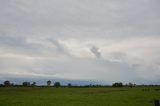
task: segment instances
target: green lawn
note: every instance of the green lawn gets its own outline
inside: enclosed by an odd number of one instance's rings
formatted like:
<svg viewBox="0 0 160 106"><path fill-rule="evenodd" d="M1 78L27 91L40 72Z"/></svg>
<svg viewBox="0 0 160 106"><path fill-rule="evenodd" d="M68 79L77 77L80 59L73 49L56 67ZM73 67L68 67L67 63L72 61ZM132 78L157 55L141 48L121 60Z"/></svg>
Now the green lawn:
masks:
<svg viewBox="0 0 160 106"><path fill-rule="evenodd" d="M12 88L0 88L0 106L153 106L153 103L154 99L160 99L160 87L144 88L35 88L18 88L14 87Z"/></svg>

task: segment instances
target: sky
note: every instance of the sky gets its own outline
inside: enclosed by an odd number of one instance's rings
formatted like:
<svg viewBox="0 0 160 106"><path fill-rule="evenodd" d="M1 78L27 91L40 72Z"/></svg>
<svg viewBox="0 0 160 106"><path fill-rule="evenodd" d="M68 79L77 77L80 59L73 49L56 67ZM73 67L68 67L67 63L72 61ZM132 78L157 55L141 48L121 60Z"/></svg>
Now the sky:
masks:
<svg viewBox="0 0 160 106"><path fill-rule="evenodd" d="M160 11L160 0L0 0L0 83L6 80L10 80L15 83L19 83L22 81L38 81L38 83L43 83L47 80L67 82L68 81L75 82L78 84L84 83L111 84L114 82L121 82L125 83L132 82L138 84L160 84Z"/></svg>

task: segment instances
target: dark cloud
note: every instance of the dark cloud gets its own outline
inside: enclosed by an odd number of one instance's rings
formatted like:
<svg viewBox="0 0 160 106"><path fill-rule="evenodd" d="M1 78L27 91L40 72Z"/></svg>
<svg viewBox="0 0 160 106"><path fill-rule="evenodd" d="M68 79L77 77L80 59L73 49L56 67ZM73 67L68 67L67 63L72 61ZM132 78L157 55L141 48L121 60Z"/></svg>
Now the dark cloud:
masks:
<svg viewBox="0 0 160 106"><path fill-rule="evenodd" d="M98 48L94 46L90 49L91 51L97 58L101 58L101 53L99 52L99 48Z"/></svg>

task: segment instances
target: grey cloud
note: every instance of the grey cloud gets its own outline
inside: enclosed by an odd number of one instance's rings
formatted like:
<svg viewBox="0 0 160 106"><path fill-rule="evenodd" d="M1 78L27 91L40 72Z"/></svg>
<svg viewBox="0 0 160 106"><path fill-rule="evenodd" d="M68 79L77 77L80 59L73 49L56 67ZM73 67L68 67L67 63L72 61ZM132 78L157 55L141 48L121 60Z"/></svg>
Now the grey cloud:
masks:
<svg viewBox="0 0 160 106"><path fill-rule="evenodd" d="M112 59L116 61L125 61L127 57L128 56L124 53L120 52L112 52L114 53L110 53L111 60Z"/></svg>
<svg viewBox="0 0 160 106"><path fill-rule="evenodd" d="M55 46L56 46L56 50L60 53L66 53L67 55L67 52L63 45L58 42L57 40L51 38L46 40L50 42Z"/></svg>
<svg viewBox="0 0 160 106"><path fill-rule="evenodd" d="M53 40L41 39L29 38L28 40L28 37L12 36L4 35L0 35L0 46L1 50L0 51L3 52L11 53L16 54L20 54L30 56L43 56L50 55L58 53L60 53L58 54L62 53L67 55L67 51L66 50L57 40ZM53 45L53 46L51 45L52 43Z"/></svg>
<svg viewBox="0 0 160 106"><path fill-rule="evenodd" d="M91 51L97 58L101 58L101 53L99 52L99 48L98 48L95 46L94 46L90 49Z"/></svg>
<svg viewBox="0 0 160 106"><path fill-rule="evenodd" d="M3 74L4 76L4 78L8 76L17 76L18 78L24 76L23 78L28 77L37 77L40 75L41 77L50 78L51 76L57 78L73 79L98 81L102 81L105 83L110 83L111 85L111 82L118 81L128 82L130 81L138 83L138 79L139 79L135 73L136 73L127 63L113 62L106 60L100 59L96 60L88 59L77 59L71 58L70 60L66 61L59 61L55 62L54 60L46 61L48 62L41 60L43 61L35 61L30 63L24 62L22 63L17 61L21 61L19 60L15 60L9 59L10 61L14 61L15 64L10 65L6 71L10 71L5 74L3 73L5 72L1 73L0 74ZM12 71L13 68L17 70L16 71ZM6 64L10 64L13 62L9 62ZM21 66L17 68L16 68L17 66ZM25 73L27 74L22 74ZM114 76L114 80L113 78Z"/></svg>
<svg viewBox="0 0 160 106"><path fill-rule="evenodd" d="M160 12L155 12L160 9L155 9L156 5L158 1L154 0L150 4L149 0L141 0L138 2L133 0L124 2L120 1L112 1L108 0L99 2L100 1L77 1L71 0L65 3L60 1L54 0L56 1L46 1L44 4L43 1L36 1L36 7L34 5L35 1L18 1L14 2L8 1L9 7L8 5L9 10L4 11L3 8L0 12L2 17L0 18L4 21L0 21L3 26L2 28L7 28L15 30L19 33L23 33L23 31L33 33L31 32L37 33L39 32L44 33L43 31L50 34L56 32L55 36L59 36L66 30L70 27L70 31L65 33L65 37L66 35L70 36L70 32L73 32L79 29L80 30L91 32L86 36L97 36L93 33L97 33L98 35L103 37L108 36L123 37L123 36L127 37L136 36L145 36L158 35L159 33L158 26L159 28L159 24L153 20L159 20L157 14ZM77 34L73 36L77 36Z"/></svg>
<svg viewBox="0 0 160 106"><path fill-rule="evenodd" d="M158 82L159 80L159 60L159 55L160 13L159 0L141 0L137 1L133 0L74 0L36 0L32 1L24 0L0 0L0 70L0 78L5 79L9 73L19 76L25 73L31 73L26 77L41 74L47 77L49 74L59 78L62 77L68 79L70 78L75 79L93 79L102 80L109 83L117 80L143 82L147 81L154 82ZM98 59L92 58L93 54ZM62 45L60 41L65 42ZM145 76L141 75L146 72ZM130 40L134 38L134 41ZM90 45L96 45L91 47Z"/></svg>
<svg viewBox="0 0 160 106"><path fill-rule="evenodd" d="M5 35L0 35L0 43L1 45L0 46L3 47L9 47L14 49L17 48L24 50L27 49L35 49L36 48L35 45L30 45L32 44L27 43L26 38L22 37L16 37Z"/></svg>
<svg viewBox="0 0 160 106"><path fill-rule="evenodd" d="M0 50L1 52L14 53L19 53L31 55L35 53L35 54L40 53L42 53L40 49L41 49L42 46L37 44L32 44L28 42L27 43L27 38L23 37L16 37L5 35L1 35L0 38L0 44L1 44L0 46L1 50Z"/></svg>

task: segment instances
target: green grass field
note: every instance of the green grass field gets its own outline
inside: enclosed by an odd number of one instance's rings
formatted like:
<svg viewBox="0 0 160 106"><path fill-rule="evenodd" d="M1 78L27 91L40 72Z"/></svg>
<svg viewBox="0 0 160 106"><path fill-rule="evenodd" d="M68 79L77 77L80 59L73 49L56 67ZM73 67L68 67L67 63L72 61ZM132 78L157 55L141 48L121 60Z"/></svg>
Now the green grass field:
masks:
<svg viewBox="0 0 160 106"><path fill-rule="evenodd" d="M142 88L37 88L39 87L31 88L20 88L12 87L10 88L0 88L0 106L153 106L153 103L154 99L160 99L160 87Z"/></svg>

